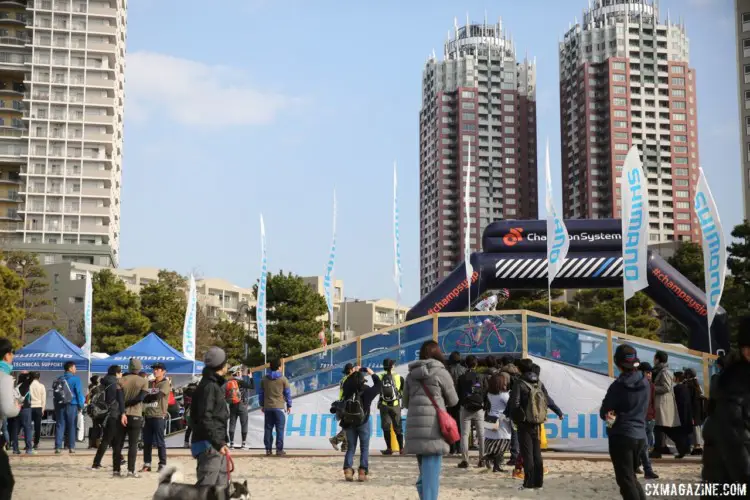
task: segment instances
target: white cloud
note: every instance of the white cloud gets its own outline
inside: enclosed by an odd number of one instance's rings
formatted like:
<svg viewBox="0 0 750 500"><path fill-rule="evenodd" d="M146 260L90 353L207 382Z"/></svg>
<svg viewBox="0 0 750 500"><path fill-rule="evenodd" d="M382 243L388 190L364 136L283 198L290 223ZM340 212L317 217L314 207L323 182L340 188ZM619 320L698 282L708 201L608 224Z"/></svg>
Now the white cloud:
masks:
<svg viewBox="0 0 750 500"><path fill-rule="evenodd" d="M127 115L136 119L144 119L158 115L167 115L177 122L187 125L198 125L216 128L239 125L251 125L264 124L273 121L279 112L299 102L297 99L276 93L259 90L253 86L247 73L240 69L217 65L210 65L200 62L157 53L141 51L128 54L126 72Z"/></svg>

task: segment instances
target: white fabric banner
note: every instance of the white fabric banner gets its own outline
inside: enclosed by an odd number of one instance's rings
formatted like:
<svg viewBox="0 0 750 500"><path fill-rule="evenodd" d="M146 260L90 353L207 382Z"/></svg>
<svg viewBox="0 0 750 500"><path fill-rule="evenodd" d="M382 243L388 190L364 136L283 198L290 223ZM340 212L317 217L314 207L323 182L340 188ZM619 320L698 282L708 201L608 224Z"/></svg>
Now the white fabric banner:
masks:
<svg viewBox="0 0 750 500"><path fill-rule="evenodd" d="M93 296L93 289L91 272L87 271L85 281L84 314L84 330L85 342L82 348L84 356L90 360L92 348L92 318Z"/></svg>
<svg viewBox="0 0 750 500"><path fill-rule="evenodd" d="M261 213L260 220L261 242L262 257L261 272L259 280L257 296L256 315L256 319L258 335L257 339L261 346L261 351L265 356L267 352L266 323L266 297L267 275L267 257L264 220Z"/></svg>
<svg viewBox="0 0 750 500"><path fill-rule="evenodd" d="M467 293L469 293L469 300L471 300L470 296L473 272L473 268L470 261L471 251L471 245L470 202L470 186L471 164L471 145L469 142L468 147L468 162L466 166L465 175L464 198L464 216L465 220L464 235L464 258L467 283ZM471 310L471 303L468 303L468 309Z"/></svg>
<svg viewBox="0 0 750 500"><path fill-rule="evenodd" d="M707 301L708 321L709 329L712 323L722 296L727 270L727 264L726 243L718 211L704 172L701 167L694 202L694 209L701 227L702 235L702 245L704 261L705 283Z"/></svg>
<svg viewBox="0 0 750 500"><path fill-rule="evenodd" d="M568 232L563 219L559 217L554 204L552 187L549 146L549 141L547 141L546 148L546 183L547 187L546 198L547 220L546 219L547 237L548 283L551 284L564 263L570 246L570 240Z"/></svg>
<svg viewBox="0 0 750 500"><path fill-rule="evenodd" d="M196 325L197 303L197 294L194 276L191 274L189 281L189 290L183 332L183 353L186 358L191 360L195 360L196 344Z"/></svg>
<svg viewBox="0 0 750 500"><path fill-rule="evenodd" d="M647 274L648 224L648 194L646 186L646 181L637 147L633 145L627 154L623 168L620 185L622 206L623 281L624 297L626 301L638 292L648 286Z"/></svg>

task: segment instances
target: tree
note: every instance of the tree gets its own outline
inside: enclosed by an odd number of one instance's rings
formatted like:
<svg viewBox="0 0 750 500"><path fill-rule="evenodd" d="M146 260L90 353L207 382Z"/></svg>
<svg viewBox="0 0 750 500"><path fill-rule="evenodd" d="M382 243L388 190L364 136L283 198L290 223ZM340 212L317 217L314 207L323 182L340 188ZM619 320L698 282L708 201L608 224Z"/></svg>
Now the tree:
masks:
<svg viewBox="0 0 750 500"><path fill-rule="evenodd" d="M693 242L682 242L676 250L674 255L668 259L668 263L671 265L690 281L702 290L704 289L705 282L703 260L703 253L700 245ZM662 309L658 308L658 313L663 325L662 339L666 342L673 343L679 343L687 346L689 342L689 332L685 328Z"/></svg>
<svg viewBox="0 0 750 500"><path fill-rule="evenodd" d="M4 265L0 265L0 337L5 337L10 339L16 348L23 346L19 332L19 325L24 313L18 305L21 299L24 282L16 273Z"/></svg>
<svg viewBox="0 0 750 500"><path fill-rule="evenodd" d="M548 294L546 290L523 290L511 290L509 299L502 305L502 309L509 310L527 310L544 314L549 314ZM552 289L552 316L568 319L572 319L576 312L573 306L563 301L556 301L564 292Z"/></svg>
<svg viewBox="0 0 750 500"><path fill-rule="evenodd" d="M224 320L219 320L211 329L211 336L212 344L221 348L226 352L228 360L232 364L243 363L245 356L245 345L248 335L243 325L232 321Z"/></svg>
<svg viewBox="0 0 750 500"><path fill-rule="evenodd" d="M121 351L138 341L148 332L150 324L149 320L141 314L138 295L128 290L124 282L110 271L106 269L92 275L93 292L92 317L92 341L96 351L105 352L111 354Z"/></svg>
<svg viewBox="0 0 750 500"><path fill-rule="evenodd" d="M148 318L151 323L151 330L158 335L177 350L182 350L182 338L187 301L186 293L187 285L187 280L176 272L164 270L160 270L158 274L158 281L142 288L140 293L141 309L144 316Z"/></svg>
<svg viewBox="0 0 750 500"><path fill-rule="evenodd" d="M579 304L574 319L579 322L618 332L624 332L623 295L622 289L597 289L593 290L580 290L574 297L574 301ZM658 331L660 323L654 312L654 303L644 294L639 292L627 302L628 334L646 339L659 340Z"/></svg>
<svg viewBox="0 0 750 500"><path fill-rule="evenodd" d="M746 221L734 228L731 234L733 240L727 249L729 253L727 265L733 277L734 284L742 288L746 297L750 297L750 223Z"/></svg>
<svg viewBox="0 0 750 500"><path fill-rule="evenodd" d="M24 313L20 321L20 330L21 342L24 343L27 335L39 335L48 329L39 321L56 321L56 314L49 310L52 304L47 296L49 289L49 284L44 268L40 265L37 255L20 251L7 251L2 257L7 267L15 272L24 281L19 306Z"/></svg>
<svg viewBox="0 0 750 500"><path fill-rule="evenodd" d="M327 306L324 298L305 284L301 278L290 273L285 275L283 271L278 274L269 273L267 279L266 301L267 315L267 337L268 359L287 357L320 347L319 334L326 324L317 318L327 314ZM259 345L250 347L248 359L263 359ZM257 309L253 308L253 313L257 318ZM254 288L257 298L257 284Z"/></svg>

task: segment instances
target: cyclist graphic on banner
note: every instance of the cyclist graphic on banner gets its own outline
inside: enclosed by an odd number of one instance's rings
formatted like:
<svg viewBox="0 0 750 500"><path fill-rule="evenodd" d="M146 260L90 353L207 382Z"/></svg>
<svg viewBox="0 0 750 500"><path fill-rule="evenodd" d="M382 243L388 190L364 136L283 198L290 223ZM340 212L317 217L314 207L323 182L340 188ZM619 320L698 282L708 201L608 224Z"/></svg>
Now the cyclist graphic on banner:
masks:
<svg viewBox="0 0 750 500"><path fill-rule="evenodd" d="M474 307L475 311L486 312L495 311L498 305L503 303L508 300L510 294L508 289L501 289L495 294L493 294L477 303ZM493 325L492 319L487 318L483 321L478 321L475 323L476 329L474 336L474 342L478 344L482 336L484 326Z"/></svg>

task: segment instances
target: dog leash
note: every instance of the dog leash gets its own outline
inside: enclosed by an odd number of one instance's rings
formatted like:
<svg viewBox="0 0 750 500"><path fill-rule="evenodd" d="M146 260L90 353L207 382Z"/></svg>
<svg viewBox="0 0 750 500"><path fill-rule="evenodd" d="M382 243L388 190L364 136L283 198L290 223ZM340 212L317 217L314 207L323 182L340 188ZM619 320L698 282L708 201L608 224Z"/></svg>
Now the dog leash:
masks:
<svg viewBox="0 0 750 500"><path fill-rule="evenodd" d="M228 483L231 484L231 474L235 469L233 460L229 452L228 451L226 455L227 471Z"/></svg>

